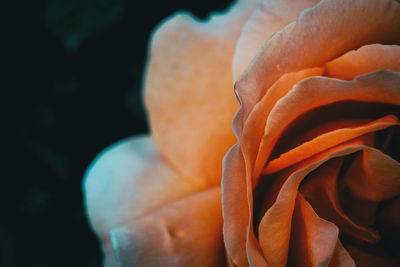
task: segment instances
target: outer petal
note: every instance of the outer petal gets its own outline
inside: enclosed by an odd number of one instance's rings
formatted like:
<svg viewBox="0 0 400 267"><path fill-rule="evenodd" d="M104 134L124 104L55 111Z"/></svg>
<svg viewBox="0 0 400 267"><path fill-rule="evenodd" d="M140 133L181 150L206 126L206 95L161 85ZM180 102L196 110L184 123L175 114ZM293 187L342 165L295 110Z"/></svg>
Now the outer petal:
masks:
<svg viewBox="0 0 400 267"><path fill-rule="evenodd" d="M258 1L249 1L243 0L238 2L225 14L218 14L213 16L205 23L200 22L185 14L179 14L170 18L159 27L153 35L145 86L145 99L149 114L153 137L161 152L184 176L199 180L206 184L219 184L221 175L221 164L224 154L236 141L231 129L231 121L238 106L233 91L231 66L235 45L243 25Z"/></svg>
<svg viewBox="0 0 400 267"><path fill-rule="evenodd" d="M327 76L347 80L352 80L356 76L371 72L377 71L381 69L387 69L395 71L400 71L400 46L396 45L388 45L374 44L364 46L357 50L351 51L336 59L327 63L325 66Z"/></svg>
<svg viewBox="0 0 400 267"><path fill-rule="evenodd" d="M111 253L109 241L109 230L123 223L185 196L201 190L201 186L195 184L189 179L182 177L169 166L160 155L149 137L143 136L126 139L114 145L102 152L89 168L83 183L83 188L85 196L85 203L90 221L94 230L102 240L105 251Z"/></svg>
<svg viewBox="0 0 400 267"><path fill-rule="evenodd" d="M222 229L221 192L219 186L200 192L173 203L147 215L141 217L119 227L111 231L111 237L120 266L124 267L137 266L169 266L173 267L196 266L200 267L204 266L217 267L224 266L225 262L224 247L222 237Z"/></svg>
<svg viewBox="0 0 400 267"><path fill-rule="evenodd" d="M235 118L235 131L240 133L244 123L254 106L276 80L285 73L298 71L302 69L318 66L350 50L355 49L367 44L376 43L383 43L396 44L400 43L400 4L392 0L373 1L365 0L354 1L324 0L314 7L303 12L297 21L292 23L268 40L257 56L235 86L241 101L241 108Z"/></svg>
<svg viewBox="0 0 400 267"><path fill-rule="evenodd" d="M244 26L236 47L232 68L234 81L236 81L247 67L265 42L291 22L296 20L302 10L312 7L317 4L320 0L281 0L277 1L271 0L264 0L254 11Z"/></svg>
<svg viewBox="0 0 400 267"><path fill-rule="evenodd" d="M236 266L248 266L246 251L246 230L249 223L250 211L248 204L246 190L248 187L244 178L246 174L245 165L242 152L239 144L235 144L230 150L224 158L222 188L222 199L224 223L223 227L224 239L228 256Z"/></svg>
<svg viewBox="0 0 400 267"><path fill-rule="evenodd" d="M235 145L227 154L224 160L223 188L224 218L226 223L224 225L224 236L228 254L232 257L233 262L239 266L246 266L248 257L250 262L256 263L260 266L267 264L262 257L260 249L252 228L252 190L251 179L246 179L242 177L251 177L245 174L253 171L252 167L254 155L258 150L259 142L263 134L265 125L265 119L276 101L290 90L294 84L303 79L314 75L318 75L322 74L323 70L319 68L315 68L295 73L290 73L283 76L276 82L269 92L260 103L258 103L246 125L246 130L243 135L242 139L242 143Z"/></svg>

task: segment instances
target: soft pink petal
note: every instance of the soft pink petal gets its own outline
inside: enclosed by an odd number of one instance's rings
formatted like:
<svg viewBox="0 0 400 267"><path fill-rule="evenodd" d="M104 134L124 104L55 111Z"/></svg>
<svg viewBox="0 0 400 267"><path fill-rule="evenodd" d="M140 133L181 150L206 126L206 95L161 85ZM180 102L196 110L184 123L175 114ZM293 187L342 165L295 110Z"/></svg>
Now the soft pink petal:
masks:
<svg viewBox="0 0 400 267"><path fill-rule="evenodd" d="M317 4L320 0L281 0L277 1L271 0L264 0L254 11L244 26L236 47L232 68L234 81L236 81L247 67L267 40L271 38L273 34L281 30L292 21L296 20L300 13L300 12Z"/></svg>
<svg viewBox="0 0 400 267"><path fill-rule="evenodd" d="M219 187L200 192L168 205L139 218L133 220L116 228L111 231L111 237L117 257L120 266L169 266L173 267L178 266L213 266L217 267L225 265L224 247L222 237L222 227L221 192Z"/></svg>
<svg viewBox="0 0 400 267"><path fill-rule="evenodd" d="M236 140L231 128L231 122L238 106L233 90L231 67L234 49L242 27L258 1L251 1L241 0L232 6L227 13L221 13L215 14L205 22L201 22L186 14L177 14L166 20L153 34L145 84L145 100L150 120L153 137L162 154L185 176L199 181L204 184L219 184L221 175L221 164L223 156Z"/></svg>
<svg viewBox="0 0 400 267"><path fill-rule="evenodd" d="M191 180L180 176L161 156L149 137L141 136L125 139L104 150L95 160L89 168L82 183L85 196L85 204L92 228L102 240L105 251L111 253L109 241L109 231L119 225L176 200L203 189Z"/></svg>

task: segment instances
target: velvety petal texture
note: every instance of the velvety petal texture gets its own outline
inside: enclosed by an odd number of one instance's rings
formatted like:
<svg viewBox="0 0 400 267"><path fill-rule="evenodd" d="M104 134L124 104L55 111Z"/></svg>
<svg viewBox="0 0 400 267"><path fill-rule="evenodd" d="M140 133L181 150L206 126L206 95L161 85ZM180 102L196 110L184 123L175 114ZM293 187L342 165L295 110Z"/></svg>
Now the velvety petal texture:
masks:
<svg viewBox="0 0 400 267"><path fill-rule="evenodd" d="M111 237L120 266L211 266L224 266L225 258L222 237L222 213L220 201L221 195L220 187L216 187L190 196L181 200L165 206L158 210L141 217L116 228L111 231Z"/></svg>
<svg viewBox="0 0 400 267"><path fill-rule="evenodd" d="M149 116L152 135L161 152L172 165L177 168L182 175L197 180L206 185L219 184L221 175L221 163L224 155L235 142L235 137L231 129L231 121L238 107L233 91L233 81L231 71L231 67L235 46L243 25L256 5L258 1L242 0L236 2L226 13L215 14L203 22L198 20L185 13L176 14L167 20L153 33L145 83L145 101Z"/></svg>
<svg viewBox="0 0 400 267"><path fill-rule="evenodd" d="M103 250L109 258L105 260L113 263L113 251L111 246L109 233L111 229L158 209L167 204L204 189L204 188L187 178L180 176L163 158L159 153L152 140L146 135L126 139L108 148L97 157L88 170L85 176L83 187L85 195L85 204L91 225L103 242ZM214 205L218 205L219 201L216 199Z"/></svg>
<svg viewBox="0 0 400 267"><path fill-rule="evenodd" d="M255 57L266 41L272 37L276 33L282 30L287 25L296 19L304 9L310 8L317 4L320 0L282 0L278 1L270 0L264 0L254 11L244 26L237 44L233 61L232 69L233 73L234 81L236 81L248 66L251 61Z"/></svg>
<svg viewBox="0 0 400 267"><path fill-rule="evenodd" d="M400 103L399 45L400 41L400 5L396 1L386 0L377 2L327 0L319 2L303 1L290 5L291 1L264 1L256 8L246 24L236 47L233 68L236 94L241 106L235 116L233 126L238 141L224 158L222 188L225 245L230 262L238 266L355 266L360 259L347 250L349 241L362 251L368 251L363 242L382 248L389 242L374 223L380 203L398 196L398 158L396 150L398 137L392 137L399 127Z"/></svg>

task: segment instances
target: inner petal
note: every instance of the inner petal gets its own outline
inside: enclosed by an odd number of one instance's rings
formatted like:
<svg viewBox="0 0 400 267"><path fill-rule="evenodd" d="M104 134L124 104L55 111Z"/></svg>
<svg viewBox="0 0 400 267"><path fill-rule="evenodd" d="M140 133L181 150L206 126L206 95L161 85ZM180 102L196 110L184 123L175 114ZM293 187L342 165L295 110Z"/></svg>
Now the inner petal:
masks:
<svg viewBox="0 0 400 267"><path fill-rule="evenodd" d="M342 167L343 159L334 159L329 162L310 174L300 187L300 192L304 197L312 206L319 216L327 220L336 224L340 228L341 233L352 237L355 239L375 243L379 241L380 237L378 233L372 229L360 226L347 216L347 215L343 210L339 200L338 187L338 183L339 173Z"/></svg>
<svg viewBox="0 0 400 267"><path fill-rule="evenodd" d="M310 135L317 134L317 137L300 145L289 151L278 156L280 157L269 162L263 171L264 174L273 173L313 155L318 153L328 148L370 132L375 132L394 125L399 125L398 119L394 116L389 115L375 121L366 124L360 125L358 121L353 121L349 120L343 121L336 121L322 126L326 127L319 127L317 131L313 129L305 134L306 139ZM349 124L350 127L338 128L343 125ZM320 135L318 135L318 132L327 132ZM334 128L336 130L329 131Z"/></svg>
<svg viewBox="0 0 400 267"><path fill-rule="evenodd" d="M366 200L378 202L392 198L400 194L400 165L398 162L382 152L373 148L369 148L360 153L359 153L350 166L344 177L343 182L356 197Z"/></svg>
<svg viewBox="0 0 400 267"><path fill-rule="evenodd" d="M292 230L290 244L288 266L325 266L329 265L331 261L336 249L341 249L336 247L338 242L339 242L338 237L339 230L337 226L332 223L321 218L316 214L310 204L303 198L301 194L297 194L296 205L294 211L292 223ZM339 263L354 265L354 263L350 256L347 253L347 258L341 258L341 262L336 262L337 266Z"/></svg>

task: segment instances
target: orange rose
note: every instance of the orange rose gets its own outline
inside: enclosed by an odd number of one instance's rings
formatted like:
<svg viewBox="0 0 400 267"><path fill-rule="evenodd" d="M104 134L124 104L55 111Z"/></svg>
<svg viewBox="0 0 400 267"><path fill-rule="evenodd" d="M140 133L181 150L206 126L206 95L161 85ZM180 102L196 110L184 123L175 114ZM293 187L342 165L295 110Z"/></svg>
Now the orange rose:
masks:
<svg viewBox="0 0 400 267"><path fill-rule="evenodd" d="M233 123L238 142L225 157L222 185L224 237L229 263L239 266L366 266L399 266L400 194L399 135L400 92L400 4L394 1L347 1L329 0L320 2L313 7L315 1L296 1L296 6L290 1L267 1L257 7L244 27L236 49L233 70L236 79L259 48L262 48L238 80L235 87L241 106ZM311 8L304 10L296 20L299 13L308 3Z"/></svg>
<svg viewBox="0 0 400 267"><path fill-rule="evenodd" d="M90 223L102 242L106 266L249 266L283 266L287 265L350 266L367 262L374 266L394 264L399 228L400 165L398 159L400 99L400 5L393 0L371 1L362 0L346 1L283 0L278 1L239 0L226 14L216 14L205 23L199 22L184 14L178 14L164 22L153 34L145 85L145 99L153 137L143 136L124 140L104 151L89 169L84 182L85 199ZM233 93L234 80L240 109ZM236 112L233 132L230 123Z"/></svg>

